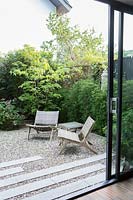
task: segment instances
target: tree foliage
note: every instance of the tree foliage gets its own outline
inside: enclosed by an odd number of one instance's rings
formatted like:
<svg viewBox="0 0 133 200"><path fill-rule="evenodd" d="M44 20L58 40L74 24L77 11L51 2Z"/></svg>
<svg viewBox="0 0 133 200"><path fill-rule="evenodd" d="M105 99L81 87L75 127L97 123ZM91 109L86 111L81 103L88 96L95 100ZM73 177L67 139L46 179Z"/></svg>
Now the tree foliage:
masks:
<svg viewBox="0 0 133 200"><path fill-rule="evenodd" d="M52 13L47 21L47 25L53 36L52 41L45 41L42 46L40 51L26 44L24 48L9 52L4 57L0 56L0 95L1 99L9 100L13 100L15 106L19 109L19 113L23 113L27 118L36 113L36 110L60 110L63 115L62 119L67 120L74 120L84 122L89 114L96 120L95 129L101 134L105 125L106 113L106 108L105 103L106 95L101 91L99 82L101 73L105 67L106 57L105 49L103 43L102 35L97 36L93 28L89 30L81 31L78 26L71 26L69 18L65 16L57 16Z"/></svg>
<svg viewBox="0 0 133 200"><path fill-rule="evenodd" d="M65 16L57 16L56 14L52 13L51 13L48 20L47 21L47 25L52 34L54 38L51 41L43 43L42 48L45 50L50 48L52 52L56 55L57 62L64 64L64 66L69 66L70 69L74 71L75 75L77 71L77 79L81 77L82 76L92 76L96 79L99 79L99 76L105 66L106 58L105 49L103 45L103 42L102 35L97 36L95 32L94 28L93 28L89 30L81 31L79 27L77 26L71 26L70 23L70 19Z"/></svg>
<svg viewBox="0 0 133 200"><path fill-rule="evenodd" d="M35 50L34 48L27 45L25 45L23 49L20 49L16 51L8 53L1 67L3 74L1 72L1 77L4 81L1 86L1 97L8 99L15 99L19 101L19 105L24 112L29 115L33 113L38 109L43 109L47 110L48 109L52 110L53 109L58 109L54 101L59 98L61 94L58 94L58 89L61 87L60 82L65 78L65 73L63 67L55 62L50 62L51 56L48 52L40 51ZM5 94L2 93L4 90ZM6 80L9 79L9 81Z"/></svg>

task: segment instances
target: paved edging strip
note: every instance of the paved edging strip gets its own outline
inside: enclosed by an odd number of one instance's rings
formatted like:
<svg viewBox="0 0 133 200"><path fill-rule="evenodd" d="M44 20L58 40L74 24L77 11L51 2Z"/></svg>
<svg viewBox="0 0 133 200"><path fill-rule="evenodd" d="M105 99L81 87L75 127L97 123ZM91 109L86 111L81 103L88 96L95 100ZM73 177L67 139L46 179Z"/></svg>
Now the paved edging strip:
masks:
<svg viewBox="0 0 133 200"><path fill-rule="evenodd" d="M88 166L90 167L85 167L80 169L74 170L70 172L59 175L58 175L51 177L51 179L54 183L58 183L69 180L75 178L91 173L93 173L93 172L105 169L105 166L101 164L95 164L97 165Z"/></svg>
<svg viewBox="0 0 133 200"><path fill-rule="evenodd" d="M32 183L30 183L20 186L10 189L5 190L1 192L0 193L0 199L3 200L14 197L30 192L43 188L47 186L49 186L68 180L74 178L76 178L83 175L97 171L105 168L105 166L100 164L98 164L93 166L82 168L77 170L71 171L73 172L63 173L65 174L55 176L51 178L44 179L39 181L35 181Z"/></svg>
<svg viewBox="0 0 133 200"><path fill-rule="evenodd" d="M9 161L8 162L4 162L0 163L0 168L9 167L15 165L22 164L23 163L30 162L42 159L42 157L40 156L36 156L32 157L22 158L21 159Z"/></svg>
<svg viewBox="0 0 133 200"><path fill-rule="evenodd" d="M0 171L0 177L1 177L14 174L17 173L25 171L20 167L16 167L14 168L3 170Z"/></svg>
<svg viewBox="0 0 133 200"><path fill-rule="evenodd" d="M25 200L53 200L57 198L62 197L69 194L73 192L80 191L78 190L84 189L88 187L101 182L105 180L105 173L97 175L91 177L80 180L69 184L64 185L66 186L61 186L57 188L49 190L45 192L38 194L34 196L25 198ZM64 198L65 200L65 197Z"/></svg>
<svg viewBox="0 0 133 200"><path fill-rule="evenodd" d="M84 164L88 164L92 162L100 160L105 158L105 154L100 155L94 156L93 157L72 162L63 164L61 165L48 168L44 169L29 173L25 174L10 178L4 180L0 180L0 187L9 186L7 185L17 184L17 183L32 179L47 175L54 173L60 172L65 170L72 169L76 167L80 166Z"/></svg>

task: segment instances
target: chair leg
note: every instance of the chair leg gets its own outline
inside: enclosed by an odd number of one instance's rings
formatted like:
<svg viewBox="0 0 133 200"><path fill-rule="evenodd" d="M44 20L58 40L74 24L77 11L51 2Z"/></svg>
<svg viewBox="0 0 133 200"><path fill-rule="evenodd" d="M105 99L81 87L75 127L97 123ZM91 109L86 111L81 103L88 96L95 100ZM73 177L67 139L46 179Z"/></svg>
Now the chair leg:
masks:
<svg viewBox="0 0 133 200"><path fill-rule="evenodd" d="M59 155L64 151L66 144L66 142L62 139L59 145L61 146L61 151L60 149Z"/></svg>
<svg viewBox="0 0 133 200"><path fill-rule="evenodd" d="M66 146L62 146L61 151L60 149L59 155L64 151L65 147Z"/></svg>
<svg viewBox="0 0 133 200"><path fill-rule="evenodd" d="M56 139L58 135L58 131L56 127L54 130L54 138Z"/></svg>
<svg viewBox="0 0 133 200"><path fill-rule="evenodd" d="M38 135L39 133L38 129L35 129L37 133Z"/></svg>
<svg viewBox="0 0 133 200"><path fill-rule="evenodd" d="M28 137L28 141L30 139L30 135L31 127L29 127Z"/></svg>
<svg viewBox="0 0 133 200"><path fill-rule="evenodd" d="M59 144L59 146L62 146L63 144L63 139L60 139Z"/></svg>
<svg viewBox="0 0 133 200"><path fill-rule="evenodd" d="M88 143L88 144L93 145L89 140Z"/></svg>
<svg viewBox="0 0 133 200"><path fill-rule="evenodd" d="M50 137L50 143L52 141L53 135L54 130L52 129Z"/></svg>
<svg viewBox="0 0 133 200"><path fill-rule="evenodd" d="M84 146L93 152L93 153L98 154L95 150L91 148L87 141L85 141L84 145L86 145Z"/></svg>

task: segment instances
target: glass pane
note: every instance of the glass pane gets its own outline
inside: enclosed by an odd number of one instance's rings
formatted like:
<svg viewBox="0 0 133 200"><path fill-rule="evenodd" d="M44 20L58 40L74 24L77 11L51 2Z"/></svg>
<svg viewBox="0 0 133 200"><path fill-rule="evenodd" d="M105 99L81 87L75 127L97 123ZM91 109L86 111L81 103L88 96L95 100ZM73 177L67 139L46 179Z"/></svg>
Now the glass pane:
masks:
<svg viewBox="0 0 133 200"><path fill-rule="evenodd" d="M118 21L119 13L120 12L116 11L114 13L114 63L113 78L114 78L113 81L113 97L116 98L115 101L112 102L112 108L115 112L116 108L117 110L116 106L118 93L118 63L117 65L118 57ZM113 148L112 155L112 174L113 176L116 172L116 143L117 127L117 113L114 113L113 116L113 132L112 139L113 137L112 144Z"/></svg>
<svg viewBox="0 0 133 200"><path fill-rule="evenodd" d="M125 13L124 24L124 48L123 57L124 55L123 62L123 86L122 90L123 94L122 99L122 128L121 147L121 172L126 172L130 170L133 166L133 42L132 38L133 32L131 25L132 19L133 21L133 16L126 14Z"/></svg>

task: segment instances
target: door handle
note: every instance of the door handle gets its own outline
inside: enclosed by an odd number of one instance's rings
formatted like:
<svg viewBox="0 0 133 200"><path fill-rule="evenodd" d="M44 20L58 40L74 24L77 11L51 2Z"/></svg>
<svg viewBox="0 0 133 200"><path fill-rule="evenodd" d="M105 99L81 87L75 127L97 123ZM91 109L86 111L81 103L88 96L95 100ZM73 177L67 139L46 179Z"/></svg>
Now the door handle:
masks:
<svg viewBox="0 0 133 200"><path fill-rule="evenodd" d="M118 105L117 107L118 103L118 98L116 97L114 97L110 99L111 103L110 104L110 113L115 114L117 114L117 109Z"/></svg>

